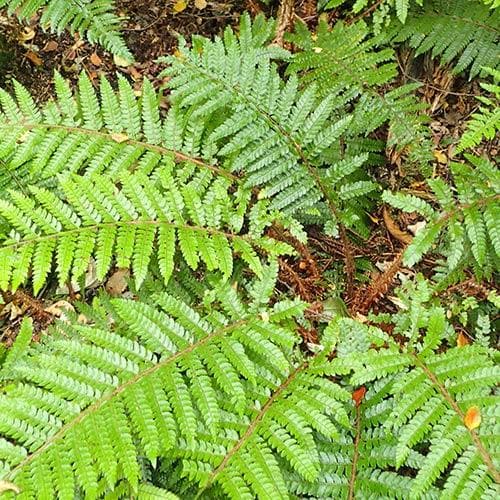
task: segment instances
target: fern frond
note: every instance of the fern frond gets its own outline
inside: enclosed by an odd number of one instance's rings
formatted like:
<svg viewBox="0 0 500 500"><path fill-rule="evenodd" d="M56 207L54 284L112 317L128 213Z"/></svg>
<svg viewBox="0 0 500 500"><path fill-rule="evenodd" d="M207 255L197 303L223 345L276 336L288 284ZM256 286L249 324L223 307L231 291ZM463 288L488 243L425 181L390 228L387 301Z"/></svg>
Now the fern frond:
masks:
<svg viewBox="0 0 500 500"><path fill-rule="evenodd" d="M481 96L477 97L484 106L480 106L478 112L472 114L471 119L467 122L467 127L459 142L457 149L458 152L477 146L483 139L492 140L500 131L500 84L500 72L489 68L484 68L484 71L493 77L493 83L480 83L481 87L490 93L493 97Z"/></svg>
<svg viewBox="0 0 500 500"><path fill-rule="evenodd" d="M498 226L498 206L500 181L497 170L491 163L484 159L466 154L469 164L451 163L451 169L454 177L456 196L441 179L434 179L427 182L433 191L440 209L435 211L429 204L411 195L395 194L388 192L383 193L383 199L392 205L404 211L421 213L426 219L427 224L416 236L405 252L404 259L405 265L413 265L438 242L439 236L443 241L442 252L447 258L447 273L472 263L476 276L489 276L497 264L500 253Z"/></svg>
<svg viewBox="0 0 500 500"><path fill-rule="evenodd" d="M61 325L46 338L41 348L31 347L10 370L10 390L0 397L0 429L5 442L16 446L3 458L8 469L1 479L14 482L25 494L72 497L77 490L91 499L97 495L98 476L103 478L107 491L123 480L136 492L141 478L139 457L144 456L153 464L161 457L182 462L183 474L199 485L199 494L212 486L244 495L289 496L279 461L284 460L302 477L312 480L318 476L319 466L313 431L331 438L338 434L337 426L350 425L342 403L351 397L346 390L322 377L328 362L326 354L291 365L288 360L296 340L293 318L304 310L304 305L280 303L255 315L237 298L243 309L233 318L222 311L233 309L223 294L235 289L221 283L214 291L219 305L213 302L205 313L194 309L165 292L149 297L148 303L119 299L102 302L113 319L114 330L87 325Z"/></svg>
<svg viewBox="0 0 500 500"><path fill-rule="evenodd" d="M98 280L102 280L114 262L119 267L132 267L137 288L142 284L147 274L150 262L155 256L164 282L168 281L174 269L174 259L177 247L188 265L195 270L201 262L210 271L219 270L227 280L233 273L233 252L238 251L242 258L257 275L262 275L262 266L255 249L267 249L272 255L288 249L286 244L265 244L266 238L256 234L241 234L246 206L235 202L229 191L232 187L231 182L221 177L215 177L210 171L189 165L174 172L174 161L165 159L149 176L141 172L130 174L124 172L113 181L102 175L87 177L74 175L61 178L58 187L62 193L58 196L46 189L33 186L29 188L30 196L14 191L9 192L10 200L0 200L0 214L9 224L0 240L0 252L3 268L1 288L16 288L25 281L31 270L34 292L38 292L44 284L55 260L58 280L62 284L70 278L77 280L86 270L92 256L95 260Z"/></svg>
<svg viewBox="0 0 500 500"><path fill-rule="evenodd" d="M99 44L112 53L130 61L134 60L120 34L120 24L121 20L115 13L114 0L0 0L0 8L6 6L9 15L15 15L20 19L28 19L38 12L42 12L40 22L43 27L48 27L53 32L59 34L68 27L72 34L78 32L82 35L86 36L90 43Z"/></svg>
<svg viewBox="0 0 500 500"><path fill-rule="evenodd" d="M211 42L206 39L197 38L192 49L188 51L185 41L181 43L179 55L165 59L171 66L163 73L169 76L172 106L166 124L168 130L182 131L181 142L169 144L190 155L200 155L208 160L216 156L230 172L242 173L246 187L259 188L259 199L270 199L270 208L292 214L316 205L323 198L334 213L339 211L328 195L328 188L322 179L323 170L327 170L327 164L322 154L331 147L339 147L341 137L347 129L351 120L349 115L339 118L335 112L340 103L332 96L318 99L315 86L300 89L296 76L283 80L273 59L289 58L289 54L272 45L256 46L253 41L256 25L251 25L248 16L243 16L238 39L228 28L223 38Z"/></svg>
<svg viewBox="0 0 500 500"><path fill-rule="evenodd" d="M459 73L469 68L469 79L479 74L482 67L490 67L496 70L500 64L498 43L500 20L500 10L492 9L480 2L471 2L467 0L434 0L430 2L425 2L424 7L413 12L404 26L398 29L394 41L399 42L406 41L415 48L417 55L430 51L433 58L439 56L442 63L449 63L456 60L453 72Z"/></svg>
<svg viewBox="0 0 500 500"><path fill-rule="evenodd" d="M490 395L499 379L500 373L494 363L492 351L478 345L467 345L442 351L443 342L447 342L452 328L447 322L444 309L429 303L429 296L424 285L421 290L409 289L404 296L408 308L393 317L394 333L409 339L403 346L381 331L365 326L355 325L352 319L340 319L336 327L345 334L351 329L371 343L371 347L343 353L339 349L339 359L333 362L334 372L344 373L349 364L353 372L350 379L355 386L361 383L374 387L367 392L365 413L373 420L368 430L379 434L386 446L393 440L391 449L387 448L387 464L413 469L416 473L413 479L400 478L393 473L391 481L396 485L406 484L407 491L389 494L399 498L420 498L431 493L437 485L445 483L440 498L466 498L470 492L482 492L494 487L500 478L494 458L499 453L498 442L493 438L495 423L494 413L498 405L498 398ZM388 475L369 471L364 466L355 486L361 488L366 476L368 494L373 491L374 484L370 484L370 478ZM466 416L471 407L477 407L481 417L480 425L471 425ZM377 385L382 393L369 395ZM374 408L368 411L372 396ZM371 428L380 421L383 426ZM380 415L373 421L374 414Z"/></svg>

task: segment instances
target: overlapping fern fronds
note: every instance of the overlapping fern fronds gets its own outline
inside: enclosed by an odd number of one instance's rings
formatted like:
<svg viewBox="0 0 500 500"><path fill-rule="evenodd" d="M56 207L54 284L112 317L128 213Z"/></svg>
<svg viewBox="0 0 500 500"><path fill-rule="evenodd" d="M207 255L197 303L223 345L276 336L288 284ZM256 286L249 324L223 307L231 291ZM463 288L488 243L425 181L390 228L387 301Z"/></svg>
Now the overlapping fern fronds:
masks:
<svg viewBox="0 0 500 500"><path fill-rule="evenodd" d="M456 60L453 71L459 73L468 69L470 79L479 74L482 67L498 68L500 64L499 38L500 34L500 9L490 8L482 2L463 0L434 0L430 2L424 2L424 6L412 13L404 26L396 30L395 42L407 41L415 49L417 55L429 51L434 58L439 56L441 63L449 63Z"/></svg>
<svg viewBox="0 0 500 500"><path fill-rule="evenodd" d="M0 7L6 7L9 15L15 15L21 19L28 19L38 12L42 12L40 23L43 27L47 27L53 32L60 33L68 27L72 34L76 32L86 36L91 43L98 43L114 54L131 61L133 58L120 34L121 19L115 13L114 0L0 0Z"/></svg>
<svg viewBox="0 0 500 500"><path fill-rule="evenodd" d="M371 456L373 465L386 460L398 469L404 466L407 475L412 468L415 472L414 480L380 472L366 478L367 466L360 464L360 490L367 494L377 491L392 498L423 498L427 495L444 499L495 498L500 477L496 459L500 450L496 433L495 413L499 402L495 392L500 376L500 372L494 361L494 352L483 346L471 344L449 347L443 352L442 345L457 342L455 332L447 320L444 308L431 302L432 289L427 282L420 280L400 296L406 308L389 320L385 315L380 321L393 323L391 336L376 328L360 324L350 319L341 319L335 326L345 340L339 344L338 358L332 362L334 372L345 373L351 369L350 383L355 386L367 386L366 403L361 404L361 419L365 424L360 426L361 459ZM385 451L366 450L365 438L386 444ZM375 488L377 480L400 489L399 493L389 493ZM336 491L335 486L325 490L325 497ZM363 490L364 480L368 480L367 489ZM405 339L403 345L394 338Z"/></svg>
<svg viewBox="0 0 500 500"><path fill-rule="evenodd" d="M154 465L159 458L182 461L182 476L195 482L199 491L218 489L233 498L262 497L285 498L289 495L281 469L285 462L303 478L312 482L319 474L319 458L313 437L313 430L327 437L337 436L339 426L350 425L342 402L351 397L346 390L321 377L327 363L326 353L313 359L292 361L291 351L296 341L293 319L303 311L304 304L294 301L276 302L272 308L264 305L273 287L263 294L258 282L251 286L260 290L256 300L245 305L230 284L219 283L211 292L205 310L196 310L165 292L150 296L147 303L118 299L95 304L95 310L104 308L111 317L104 321L105 329L100 325L62 324L38 347L15 349L16 359L0 372L9 389L0 396L0 419L2 479L14 483L26 498L34 494L39 498L73 498L81 494L90 499L113 488L123 479L132 493L136 492L142 477L141 461L145 460ZM268 269L273 277L277 270Z"/></svg>
<svg viewBox="0 0 500 500"><path fill-rule="evenodd" d="M446 274L471 266L478 277L490 276L493 271L498 268L500 253L499 212L500 174L493 164L482 158L466 154L466 158L471 163L452 163L450 166L454 182L454 190L441 178L431 179L427 181L439 206L438 210L434 209L431 204L413 195L385 192L382 198L395 207L408 212L416 212L424 217L428 224L417 234L405 253L404 258L405 265L412 266L422 258L432 247L441 242L439 249L446 257L446 265L441 274Z"/></svg>

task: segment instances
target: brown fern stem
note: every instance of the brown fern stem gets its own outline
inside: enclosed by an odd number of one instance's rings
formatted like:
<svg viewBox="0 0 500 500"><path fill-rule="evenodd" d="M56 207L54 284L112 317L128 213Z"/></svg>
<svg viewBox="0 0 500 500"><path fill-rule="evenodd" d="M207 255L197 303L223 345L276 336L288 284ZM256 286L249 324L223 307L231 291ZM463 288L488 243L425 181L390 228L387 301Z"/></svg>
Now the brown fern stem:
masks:
<svg viewBox="0 0 500 500"><path fill-rule="evenodd" d="M354 443L354 450L352 464L351 474L349 482L348 500L352 500L356 497L354 495L357 470L357 465L359 457L359 448L361 437L361 409L359 404L356 404L355 407L356 414L355 431L356 431Z"/></svg>
<svg viewBox="0 0 500 500"><path fill-rule="evenodd" d="M273 393L263 406L256 416L247 428L245 432L230 450L226 454L224 458L218 466L213 470L203 486L194 499L197 500L216 479L219 474L225 469L231 459L249 440L251 438L259 423L261 423L267 412L271 407L275 401L288 387L293 381L299 373L306 369L310 363L306 361L295 369L287 378Z"/></svg>

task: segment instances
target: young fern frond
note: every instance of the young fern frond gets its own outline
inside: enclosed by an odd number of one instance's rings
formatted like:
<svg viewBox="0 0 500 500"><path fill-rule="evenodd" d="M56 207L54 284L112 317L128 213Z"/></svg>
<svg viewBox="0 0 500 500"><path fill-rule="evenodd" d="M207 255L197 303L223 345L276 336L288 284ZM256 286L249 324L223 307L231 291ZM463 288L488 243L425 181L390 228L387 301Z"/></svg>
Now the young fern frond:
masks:
<svg viewBox="0 0 500 500"><path fill-rule="evenodd" d="M227 280L233 273L233 251L237 253L259 277L262 273L262 266L256 250L267 251L273 255L289 250L288 246L257 234L242 234L242 228L248 208L249 193L235 196L229 193L233 183L222 177L217 177L210 171L189 163L182 168L175 168L175 162L164 158L163 164L148 175L142 172L130 173L123 172L113 182L106 176L96 174L90 177L71 175L63 177L58 184L59 196L46 189L33 186L29 187L29 196L13 190L9 192L9 200L0 200L0 214L8 224L0 238L0 261L2 265L0 287L15 289L25 281L31 269L34 292L38 292L44 284L55 260L58 280L62 284L71 277L75 281L86 272L91 257L95 258L97 278L102 281L114 262L118 267L132 267L136 286L140 287L148 272L150 261L155 257L164 281L168 282L175 265L176 247L193 270L202 262L209 271L219 270Z"/></svg>
<svg viewBox="0 0 500 500"><path fill-rule="evenodd" d="M493 270L498 268L498 260L500 256L499 211L500 176L495 166L485 159L465 154L470 164L452 163L450 166L455 186L455 192L440 178L427 180L440 210L436 210L427 202L414 196L401 193L384 192L382 199L397 208L409 212L416 212L425 217L427 225L415 237L405 252L403 261L405 265L412 266L417 262L441 240L442 244L439 248L446 258L446 273L464 268L470 265L477 277L490 276Z"/></svg>
<svg viewBox="0 0 500 500"><path fill-rule="evenodd" d="M456 60L453 71L457 74L469 68L469 78L471 79L480 73L482 67L499 68L499 63L500 9L492 9L480 2L465 0L434 0L424 3L424 7L416 9L408 19L405 25L396 30L394 41L399 42L406 41L415 48L417 55L430 51L433 58L439 57L442 63L449 63Z"/></svg>
<svg viewBox="0 0 500 500"><path fill-rule="evenodd" d="M484 68L484 71L493 77L493 83L487 83L483 82L479 85L491 95L491 97L483 95L476 98L484 105L479 107L479 111L472 114L471 118L467 123L466 129L459 142L457 149L458 152L475 147L483 140L493 140L496 135L500 133L500 71L489 68Z"/></svg>
<svg viewBox="0 0 500 500"><path fill-rule="evenodd" d="M99 44L112 53L130 61L134 60L120 34L120 26L121 20L114 12L114 0L0 0L0 7L6 7L9 15L15 15L21 19L30 19L38 10L42 12L40 22L41 26L50 28L51 31L59 34L68 27L72 34L78 32L86 37L93 44Z"/></svg>
<svg viewBox="0 0 500 500"><path fill-rule="evenodd" d="M160 457L182 461L183 475L198 484L199 494L212 486L240 498L258 495L275 498L288 496L284 478L280 472L282 459L302 477L313 481L319 473L318 455L312 435L313 430L329 437L336 436L338 426L349 425L342 402L351 398L346 390L322 377L327 361L326 354L291 365L291 351L297 339L293 319L303 311L304 304L288 301L278 302L272 307L260 306L260 313L252 312L252 301L247 307L228 284L219 284L206 311L196 310L165 292L149 297L148 303L117 299L101 303L113 319L113 330L82 324L62 325L44 340L43 346L31 348L1 375L11 381L7 392L0 396L0 433L12 443L9 454L2 453L3 479L14 483L26 497L33 493L42 498L73 498L78 491L87 498L95 498L101 481L109 492L122 478L136 492L141 476L139 457L145 457L153 466Z"/></svg>

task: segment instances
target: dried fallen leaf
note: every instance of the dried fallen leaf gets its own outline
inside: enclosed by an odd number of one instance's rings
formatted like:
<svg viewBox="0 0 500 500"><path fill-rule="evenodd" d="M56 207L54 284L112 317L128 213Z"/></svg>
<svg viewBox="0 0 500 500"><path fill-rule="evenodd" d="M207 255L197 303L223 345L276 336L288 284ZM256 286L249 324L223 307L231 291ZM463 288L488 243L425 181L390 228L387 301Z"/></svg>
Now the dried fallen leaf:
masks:
<svg viewBox="0 0 500 500"><path fill-rule="evenodd" d="M37 66L39 66L43 64L43 62L41 58L34 52L32 51L28 51L26 54L26 58L28 59Z"/></svg>
<svg viewBox="0 0 500 500"><path fill-rule="evenodd" d="M69 322L69 319L65 312L69 311L74 312L74 306L65 300L61 300L44 309L44 311L60 319L65 322Z"/></svg>
<svg viewBox="0 0 500 500"><path fill-rule="evenodd" d="M95 66L99 66L102 64L102 60L98 55L97 53L93 52L90 57L90 59L91 63Z"/></svg>
<svg viewBox="0 0 500 500"><path fill-rule="evenodd" d="M48 42L45 45L42 50L44 52L52 52L58 50L59 46L59 45L56 41L52 40Z"/></svg>
<svg viewBox="0 0 500 500"><path fill-rule="evenodd" d="M195 7L201 10L202 9L206 8L207 4L207 1L205 0L195 0L194 3Z"/></svg>
<svg viewBox="0 0 500 500"><path fill-rule="evenodd" d="M175 13L179 13L186 9L187 5L186 1L182 0L177 0L179 1L176 1L173 7L174 14Z"/></svg>
<svg viewBox="0 0 500 500"><path fill-rule="evenodd" d="M352 398L354 402L356 407L358 407L361 403L367 391L366 387L365 386L361 386L352 393Z"/></svg>
<svg viewBox="0 0 500 500"><path fill-rule="evenodd" d="M120 268L112 274L106 283L105 288L108 293L113 296L120 296L127 289L128 285L127 281L130 276L130 270L127 268Z"/></svg>
<svg viewBox="0 0 500 500"><path fill-rule="evenodd" d="M461 332L460 331L457 337L457 347L462 347L469 344L470 342L467 336L465 335Z"/></svg>
<svg viewBox="0 0 500 500"><path fill-rule="evenodd" d="M443 152L436 150L433 151L433 155L439 164L445 164L448 162L448 158L447 157Z"/></svg>
<svg viewBox="0 0 500 500"><path fill-rule="evenodd" d="M127 67L131 65L131 61L127 59L115 54L113 57L114 63L118 66L123 67Z"/></svg>
<svg viewBox="0 0 500 500"><path fill-rule="evenodd" d="M313 51L316 53L321 53L323 49L320 47L313 47Z"/></svg>
<svg viewBox="0 0 500 500"><path fill-rule="evenodd" d="M481 423L481 417L479 408L476 406L471 406L466 412L464 418L464 423L466 427L470 430L477 428Z"/></svg>
<svg viewBox="0 0 500 500"><path fill-rule="evenodd" d="M18 36L19 41L24 42L22 41L27 41L32 40L35 36L35 31L30 27L25 27L22 32L19 33Z"/></svg>
<svg viewBox="0 0 500 500"><path fill-rule="evenodd" d="M412 242L412 237L407 233L401 230L390 216L385 206L383 209L383 218L386 226L390 234L395 238L403 243L408 244Z"/></svg>
<svg viewBox="0 0 500 500"><path fill-rule="evenodd" d="M122 143L128 140L129 138L126 134L120 133L113 133L112 132L111 137L114 141L118 143Z"/></svg>

